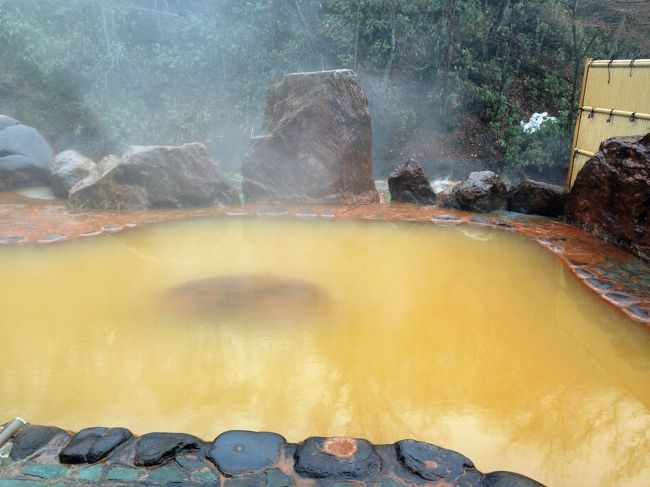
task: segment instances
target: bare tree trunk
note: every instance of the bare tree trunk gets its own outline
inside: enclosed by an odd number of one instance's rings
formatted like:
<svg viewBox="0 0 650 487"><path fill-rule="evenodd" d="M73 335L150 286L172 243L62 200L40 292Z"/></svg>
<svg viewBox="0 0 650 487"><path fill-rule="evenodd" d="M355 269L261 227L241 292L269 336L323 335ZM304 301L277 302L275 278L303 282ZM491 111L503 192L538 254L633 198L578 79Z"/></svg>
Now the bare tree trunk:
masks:
<svg viewBox="0 0 650 487"><path fill-rule="evenodd" d="M361 14L361 0L357 0L356 22L355 29L355 33L353 51L353 68L356 72L358 64L358 49L360 32Z"/></svg>
<svg viewBox="0 0 650 487"><path fill-rule="evenodd" d="M503 23L505 19L507 11L509 8L512 0L501 0L499 10L497 17L492 25L489 30L484 44L484 57L488 57L492 40L493 35L497 32Z"/></svg>
<svg viewBox="0 0 650 487"><path fill-rule="evenodd" d="M392 1L391 18L391 48L389 57L384 73L384 81L388 81L396 53L396 14L397 6L395 1Z"/></svg>
<svg viewBox="0 0 650 487"><path fill-rule="evenodd" d="M445 54L443 78L440 105L440 112L442 116L445 113L447 105L447 101L449 89L449 75L451 70L451 66L453 58L453 48L455 32L455 29L458 22L458 0L447 0L445 7L445 19L444 17L446 36L446 40L444 52Z"/></svg>

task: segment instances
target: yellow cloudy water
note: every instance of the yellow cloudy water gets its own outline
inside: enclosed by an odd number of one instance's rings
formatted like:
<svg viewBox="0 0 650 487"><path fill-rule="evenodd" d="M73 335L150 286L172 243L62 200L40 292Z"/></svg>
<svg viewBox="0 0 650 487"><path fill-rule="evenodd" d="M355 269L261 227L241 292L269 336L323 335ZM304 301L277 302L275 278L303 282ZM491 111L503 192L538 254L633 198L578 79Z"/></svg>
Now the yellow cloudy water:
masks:
<svg viewBox="0 0 650 487"><path fill-rule="evenodd" d="M586 290L556 259L541 247L514 235L465 226L446 228L420 224L207 219L157 225L127 233L41 247L0 248L0 422L18 415L38 424L53 424L73 430L99 425L130 427L134 432L181 431L209 439L228 429L273 430L296 442L313 435L364 437L381 444L412 437L463 452L483 471L515 470L551 485L650 485L650 333ZM282 300L273 314L193 313L192 306L170 307L169 291L199 279L257 274L308 283L326 297L316 311L282 314L289 306Z"/></svg>

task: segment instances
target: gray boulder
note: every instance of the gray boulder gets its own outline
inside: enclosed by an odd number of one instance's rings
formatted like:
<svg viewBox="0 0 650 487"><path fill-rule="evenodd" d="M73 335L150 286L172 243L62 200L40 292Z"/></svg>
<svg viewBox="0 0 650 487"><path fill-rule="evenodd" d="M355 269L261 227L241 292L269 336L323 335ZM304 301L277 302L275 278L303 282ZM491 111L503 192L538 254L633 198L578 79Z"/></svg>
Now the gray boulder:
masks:
<svg viewBox="0 0 650 487"><path fill-rule="evenodd" d="M16 120L12 118L5 115L0 115L0 131L5 129L5 128L10 126L19 124L20 123Z"/></svg>
<svg viewBox="0 0 650 487"><path fill-rule="evenodd" d="M379 201L372 172L371 148L372 142L371 121L367 98L356 75L350 69L309 73L290 74L272 82L267 93L267 102L262 135L253 138L251 149L242 165L243 191L246 201L254 203L358 203Z"/></svg>
<svg viewBox="0 0 650 487"><path fill-rule="evenodd" d="M68 200L70 205L75 208L124 209L173 208L239 204L239 194L224 177L216 162L211 160L203 144L191 143L180 146L131 146L121 157L109 156L100 161L93 169L90 175L71 188Z"/></svg>
<svg viewBox="0 0 650 487"><path fill-rule="evenodd" d="M497 210L503 210L507 208L508 199L507 188L504 182L492 171L481 171L479 172L472 172L466 179L455 186L448 192L439 196L440 202L440 206L468 211L484 213Z"/></svg>
<svg viewBox="0 0 650 487"><path fill-rule="evenodd" d="M48 169L50 181L54 194L58 197L64 199L68 197L70 189L80 181L90 175L95 166L95 162L76 151L72 150L68 150L59 153L52 159L48 165Z"/></svg>
<svg viewBox="0 0 650 487"><path fill-rule="evenodd" d="M47 183L47 165L53 156L53 152L48 143L36 129L26 126L7 116L0 115L0 190L9 189L19 186Z"/></svg>
<svg viewBox="0 0 650 487"><path fill-rule="evenodd" d="M531 180L525 180L509 191L508 198L508 210L526 214L534 214L552 217L557 217L564 214L564 207L568 192L568 190L564 187Z"/></svg>
<svg viewBox="0 0 650 487"><path fill-rule="evenodd" d="M414 160L409 160L396 169L388 178L388 184L391 196L391 201L413 203L424 205L434 205L436 202L436 196L432 188L421 164Z"/></svg>

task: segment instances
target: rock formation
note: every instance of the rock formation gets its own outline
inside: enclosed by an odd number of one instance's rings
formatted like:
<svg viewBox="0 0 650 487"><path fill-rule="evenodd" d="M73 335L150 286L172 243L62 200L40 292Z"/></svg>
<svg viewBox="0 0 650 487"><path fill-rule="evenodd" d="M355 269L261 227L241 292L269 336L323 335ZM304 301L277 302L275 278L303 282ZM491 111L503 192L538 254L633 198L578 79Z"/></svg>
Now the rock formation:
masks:
<svg viewBox="0 0 650 487"><path fill-rule="evenodd" d="M90 175L95 166L94 161L73 150L66 150L58 154L49 162L48 167L49 178L54 194L58 197L64 199L68 197L70 189L80 181Z"/></svg>
<svg viewBox="0 0 650 487"><path fill-rule="evenodd" d="M252 138L252 147L242 165L243 193L247 202L306 203L354 203L379 201L372 174L371 147L372 141L371 122L367 99L361 88L357 77L350 69L324 72L291 74L272 82L267 93L267 102L262 135Z"/></svg>
<svg viewBox="0 0 650 487"><path fill-rule="evenodd" d="M391 197L391 201L413 203L424 205L434 205L436 202L436 196L432 188L421 164L414 160L409 160L396 169L388 178L388 184Z"/></svg>
<svg viewBox="0 0 650 487"><path fill-rule="evenodd" d="M567 189L564 187L531 180L524 180L509 192L508 197L508 209L511 211L528 214L534 214L551 217L557 217L563 215L564 211L564 207L567 195Z"/></svg>
<svg viewBox="0 0 650 487"><path fill-rule="evenodd" d="M507 189L505 184L494 172L488 171L482 171L478 172L473 172L464 180L442 195L440 199L440 206L468 211L480 212L483 213L498 210L506 209L507 205Z"/></svg>
<svg viewBox="0 0 650 487"><path fill-rule="evenodd" d="M567 199L565 211L569 221L590 232L633 253L644 260L650 261L650 134L643 136L612 138L603 141L597 154L589 160L579 172Z"/></svg>
<svg viewBox="0 0 650 487"><path fill-rule="evenodd" d="M69 191L69 204L77 208L120 209L175 208L185 207L239 204L239 194L227 181L216 163L210 159L204 146L198 142L179 146L131 146L122 157L108 156L98 163L89 176L78 183Z"/></svg>
<svg viewBox="0 0 650 487"><path fill-rule="evenodd" d="M20 186L39 184L46 184L48 180L46 168L53 155L53 151L43 136L35 129L6 116L0 114L0 190L9 189Z"/></svg>

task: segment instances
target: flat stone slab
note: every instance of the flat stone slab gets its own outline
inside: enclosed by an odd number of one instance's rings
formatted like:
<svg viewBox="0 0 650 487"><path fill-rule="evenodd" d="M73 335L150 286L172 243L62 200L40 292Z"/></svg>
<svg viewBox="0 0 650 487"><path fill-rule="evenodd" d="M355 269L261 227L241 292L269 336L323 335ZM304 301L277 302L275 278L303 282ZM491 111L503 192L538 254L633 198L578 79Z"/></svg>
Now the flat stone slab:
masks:
<svg viewBox="0 0 650 487"><path fill-rule="evenodd" d="M194 436L180 433L150 433L142 436L136 441L134 461L134 465L139 466L154 466L159 465L174 457L179 453L185 451L192 451L199 450L202 444L201 440Z"/></svg>
<svg viewBox="0 0 650 487"><path fill-rule="evenodd" d="M215 439L207 456L225 475L236 476L268 469L277 463L286 441L283 437L275 433L243 431L230 431L222 434Z"/></svg>
<svg viewBox="0 0 650 487"><path fill-rule="evenodd" d="M29 425L25 425L14 435L13 442L13 447L10 454L11 460L20 460L28 457L46 445L57 436L69 436L69 434L60 428L47 426Z"/></svg>
<svg viewBox="0 0 650 487"><path fill-rule="evenodd" d="M59 454L59 460L65 464L96 463L104 458L117 447L132 437L132 433L127 428L112 428L96 427L82 430L72 437L68 443Z"/></svg>
<svg viewBox="0 0 650 487"><path fill-rule="evenodd" d="M366 440L361 439L312 437L307 439L303 444L299 445L295 453L295 471L302 476L313 478L325 478L339 480L347 479L358 480L370 480L378 475L382 466L382 462L373 445Z"/></svg>

